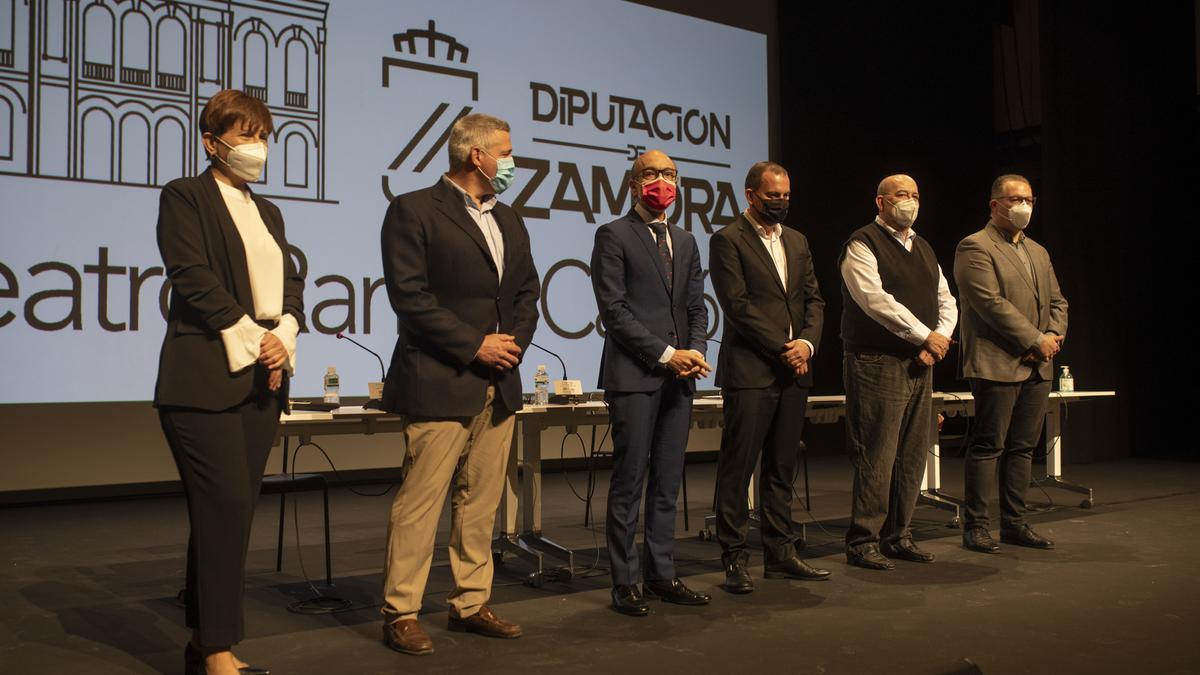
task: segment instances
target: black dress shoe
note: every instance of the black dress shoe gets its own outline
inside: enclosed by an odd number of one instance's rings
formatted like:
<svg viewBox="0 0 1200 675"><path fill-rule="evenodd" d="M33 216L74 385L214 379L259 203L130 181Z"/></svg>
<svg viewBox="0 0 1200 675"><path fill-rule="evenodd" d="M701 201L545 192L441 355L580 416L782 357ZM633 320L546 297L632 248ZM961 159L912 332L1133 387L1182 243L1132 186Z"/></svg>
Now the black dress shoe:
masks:
<svg viewBox="0 0 1200 675"><path fill-rule="evenodd" d="M707 605L711 600L711 595L694 591L686 587L680 579L674 578L668 581L646 581L643 586L645 598L659 597L662 601L683 605Z"/></svg>
<svg viewBox="0 0 1200 675"><path fill-rule="evenodd" d="M933 554L920 550L911 539L906 538L898 541L893 544L889 544L885 543L881 545L881 553L890 559L900 559L912 562L923 563L930 563L934 562L935 558Z"/></svg>
<svg viewBox="0 0 1200 675"><path fill-rule="evenodd" d="M812 567L797 556L793 556L785 560L767 563L764 567L764 577L770 579L778 579L825 580L831 575L829 570Z"/></svg>
<svg viewBox="0 0 1200 675"><path fill-rule="evenodd" d="M728 592L736 594L744 594L751 593L754 589L752 581L747 567L749 556L745 550L731 553L724 553L721 558L725 568L726 579L722 588Z"/></svg>
<svg viewBox="0 0 1200 675"><path fill-rule="evenodd" d="M963 538L963 546L970 550L986 553L998 553L1000 548L995 542L986 528L978 527L971 527L964 531Z"/></svg>
<svg viewBox="0 0 1200 675"><path fill-rule="evenodd" d="M1009 544L1041 549L1050 549L1054 548L1054 543L1050 540L1035 533L1027 523L1014 530L1001 529L1001 542Z"/></svg>
<svg viewBox="0 0 1200 675"><path fill-rule="evenodd" d="M880 570L886 571L895 569L895 564L881 553L877 545L871 544L859 551L847 550L847 560L849 564L867 569Z"/></svg>
<svg viewBox="0 0 1200 675"><path fill-rule="evenodd" d="M650 608L637 585L617 585L612 590L612 608L618 612L630 616L644 616L648 614Z"/></svg>

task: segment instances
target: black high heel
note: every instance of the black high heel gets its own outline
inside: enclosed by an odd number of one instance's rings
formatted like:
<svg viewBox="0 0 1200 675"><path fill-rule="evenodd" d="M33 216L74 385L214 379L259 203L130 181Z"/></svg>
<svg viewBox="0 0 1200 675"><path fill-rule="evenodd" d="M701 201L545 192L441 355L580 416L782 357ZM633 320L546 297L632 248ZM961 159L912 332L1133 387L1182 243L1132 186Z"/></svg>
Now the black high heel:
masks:
<svg viewBox="0 0 1200 675"><path fill-rule="evenodd" d="M184 655L185 661L185 675L206 675L206 671L203 654L189 642L186 646ZM240 675L270 675L270 670L265 668L248 665L239 669Z"/></svg>
<svg viewBox="0 0 1200 675"><path fill-rule="evenodd" d="M206 670L203 655L200 650L196 649L189 641L185 647L184 658L184 669L185 675L206 675Z"/></svg>

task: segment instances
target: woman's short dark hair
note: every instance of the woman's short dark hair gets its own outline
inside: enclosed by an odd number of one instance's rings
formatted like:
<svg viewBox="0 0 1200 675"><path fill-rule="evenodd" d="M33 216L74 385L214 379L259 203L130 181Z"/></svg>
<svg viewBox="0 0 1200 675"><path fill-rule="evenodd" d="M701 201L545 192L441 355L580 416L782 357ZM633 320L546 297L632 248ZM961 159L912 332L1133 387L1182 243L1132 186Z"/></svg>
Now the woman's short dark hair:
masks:
<svg viewBox="0 0 1200 675"><path fill-rule="evenodd" d="M209 99L200 116L199 126L202 133L212 133L218 137L242 122L253 131L270 133L274 131L272 116L266 105L258 99L238 90L227 89L221 91Z"/></svg>

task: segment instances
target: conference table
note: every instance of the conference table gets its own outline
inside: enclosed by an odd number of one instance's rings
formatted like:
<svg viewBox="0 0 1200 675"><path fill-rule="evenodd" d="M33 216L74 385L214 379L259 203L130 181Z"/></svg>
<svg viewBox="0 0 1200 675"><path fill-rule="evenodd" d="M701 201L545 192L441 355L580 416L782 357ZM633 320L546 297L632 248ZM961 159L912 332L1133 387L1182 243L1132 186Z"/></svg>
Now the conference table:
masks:
<svg viewBox="0 0 1200 675"><path fill-rule="evenodd" d="M561 426L568 435L583 427L598 427L610 424L608 409L603 400L584 400L576 403L528 404L517 415L499 511L500 531L492 547L498 558L509 553L529 562L534 568L526 581L537 587L549 578L568 580L575 570L573 551L545 537L542 522L542 431ZM344 406L329 412L294 412L282 416L279 433L282 443L281 474L287 475L290 453L311 442L313 437L337 435L370 435L402 432L403 422L400 416L358 406ZM921 485L920 502L952 512L948 526L959 526L962 500L941 490L939 417L974 416L974 397L968 392L934 392L930 422L931 444ZM1046 416L1045 439L1046 471L1044 478L1034 479L1031 484L1062 489L1086 495L1080 505L1088 509L1095 503L1092 489L1066 481L1062 473L1063 444L1062 421L1069 403L1115 396L1115 391L1051 392ZM810 395L805 419L813 423L834 423L845 416L845 395ZM720 396L698 396L694 399L692 423L703 429L722 425L722 401ZM704 529L711 535L711 514ZM754 488L747 497L753 507ZM293 450L289 445L292 438L299 442ZM554 558L559 565L548 564Z"/></svg>

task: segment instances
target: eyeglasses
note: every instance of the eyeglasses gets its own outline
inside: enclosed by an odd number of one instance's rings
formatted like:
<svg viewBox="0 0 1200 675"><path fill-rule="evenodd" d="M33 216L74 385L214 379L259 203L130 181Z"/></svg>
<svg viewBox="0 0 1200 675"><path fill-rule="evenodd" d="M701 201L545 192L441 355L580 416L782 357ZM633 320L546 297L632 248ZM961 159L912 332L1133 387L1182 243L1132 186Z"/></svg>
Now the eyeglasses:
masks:
<svg viewBox="0 0 1200 675"><path fill-rule="evenodd" d="M656 180L660 177L668 181L673 183L677 181L678 175L676 169L663 169L645 168L639 173L639 177L642 182L648 182Z"/></svg>
<svg viewBox="0 0 1200 675"><path fill-rule="evenodd" d="M1027 197L1023 196L1007 196L998 198L998 200L1002 200L1007 202L1011 205L1028 204L1032 207L1036 202L1036 197L1031 196Z"/></svg>
<svg viewBox="0 0 1200 675"><path fill-rule="evenodd" d="M910 198L919 202L921 198L918 192L909 192L905 190L902 190L894 193L884 193L887 195L893 196L902 201Z"/></svg>

